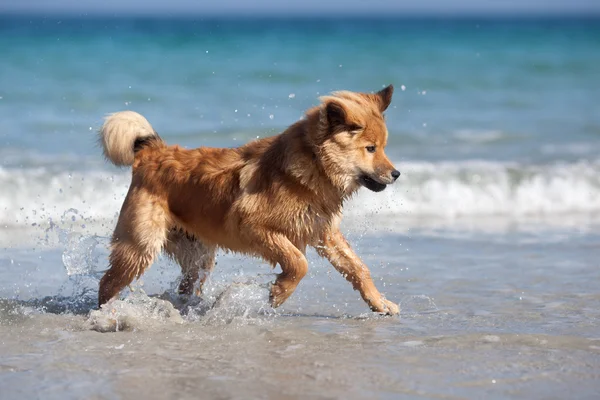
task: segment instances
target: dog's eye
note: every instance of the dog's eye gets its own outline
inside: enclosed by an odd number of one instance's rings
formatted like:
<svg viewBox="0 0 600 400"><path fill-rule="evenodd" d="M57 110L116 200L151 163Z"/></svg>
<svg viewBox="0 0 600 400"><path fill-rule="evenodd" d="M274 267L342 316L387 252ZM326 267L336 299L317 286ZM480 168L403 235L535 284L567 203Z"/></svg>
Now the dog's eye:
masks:
<svg viewBox="0 0 600 400"><path fill-rule="evenodd" d="M374 153L376 150L376 146L367 146L366 149L369 153Z"/></svg>

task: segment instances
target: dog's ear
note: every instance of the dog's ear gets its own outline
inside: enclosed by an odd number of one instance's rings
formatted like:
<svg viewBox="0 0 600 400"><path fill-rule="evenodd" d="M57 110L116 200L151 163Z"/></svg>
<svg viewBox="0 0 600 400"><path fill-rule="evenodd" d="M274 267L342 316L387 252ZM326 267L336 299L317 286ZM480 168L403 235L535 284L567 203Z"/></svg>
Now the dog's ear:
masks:
<svg viewBox="0 0 600 400"><path fill-rule="evenodd" d="M389 106L392 100L392 97L394 89L393 85L389 84L391 85L388 86L376 93L376 97L379 104L379 110L382 112L386 110Z"/></svg>
<svg viewBox="0 0 600 400"><path fill-rule="evenodd" d="M339 102L334 100L328 101L325 105L325 114L330 131L334 131L346 125L347 121L347 113L343 105Z"/></svg>

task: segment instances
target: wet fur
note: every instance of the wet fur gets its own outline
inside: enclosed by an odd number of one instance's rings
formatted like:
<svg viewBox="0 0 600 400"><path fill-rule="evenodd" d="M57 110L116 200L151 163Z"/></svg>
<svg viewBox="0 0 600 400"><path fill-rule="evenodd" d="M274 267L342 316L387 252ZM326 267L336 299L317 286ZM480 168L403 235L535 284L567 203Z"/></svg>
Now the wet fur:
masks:
<svg viewBox="0 0 600 400"><path fill-rule="evenodd" d="M322 98L321 104L308 110L305 117L277 136L261 139L233 149L209 148L185 149L178 146L167 146L142 116L130 111L113 114L107 118L100 132L105 156L116 165L133 165L131 186L123 204L111 244L110 267L100 282L99 305L106 303L146 270L162 249L182 266L183 277L179 289L180 293L191 294L197 284L197 292L214 266L215 252L219 248L259 257L282 269L271 289L271 303L276 308L289 297L309 269L305 254L307 246L313 246L353 285L373 311L397 315L399 308L383 297L375 287L368 268L353 251L339 229L343 204L362 185L377 191L394 182L398 174L384 153L388 134L382 114L391 102L393 88L389 86L378 93L337 92Z"/></svg>

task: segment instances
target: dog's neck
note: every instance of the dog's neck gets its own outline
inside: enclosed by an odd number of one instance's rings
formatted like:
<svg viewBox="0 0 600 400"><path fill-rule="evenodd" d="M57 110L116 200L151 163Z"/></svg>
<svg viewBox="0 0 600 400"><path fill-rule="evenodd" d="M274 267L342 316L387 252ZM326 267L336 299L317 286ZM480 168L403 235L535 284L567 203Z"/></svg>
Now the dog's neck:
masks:
<svg viewBox="0 0 600 400"><path fill-rule="evenodd" d="M282 165L286 173L308 188L312 188L320 196L327 192L329 198L334 197L341 206L345 200L353 195L358 188L357 184L328 155L323 144L327 133L323 131L325 128L320 120L318 108L315 107L307 112L305 117L289 127L283 134L293 140L281 141L286 148L282 149L286 159Z"/></svg>
<svg viewBox="0 0 600 400"><path fill-rule="evenodd" d="M327 151L327 139L331 134L329 127L325 121L323 121L319 107L315 107L307 112L306 116L305 135L305 139L309 143L315 157L316 161L323 174L327 176L333 187L337 189L342 202L353 195L358 190L359 186L353 177L349 175L347 171L343 169L332 154Z"/></svg>

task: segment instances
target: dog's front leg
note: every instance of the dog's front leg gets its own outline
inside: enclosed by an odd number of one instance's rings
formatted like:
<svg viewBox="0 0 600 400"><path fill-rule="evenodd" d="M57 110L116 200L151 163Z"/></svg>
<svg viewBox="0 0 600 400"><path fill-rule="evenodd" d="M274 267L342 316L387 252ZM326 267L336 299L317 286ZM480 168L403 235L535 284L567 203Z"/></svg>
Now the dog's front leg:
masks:
<svg viewBox="0 0 600 400"><path fill-rule="evenodd" d="M252 233L253 245L260 249L262 257L274 265L279 264L282 270L271 287L270 301L274 309L284 303L295 290L302 278L307 274L308 268L308 263L303 253L285 236L279 233L264 231L261 231Z"/></svg>
<svg viewBox="0 0 600 400"><path fill-rule="evenodd" d="M317 249L318 253L329 260L332 265L352 284L354 289L359 291L363 299L373 311L394 315L399 314L400 309L396 304L384 298L374 285L369 269L355 253L341 232L337 228L333 228L325 233Z"/></svg>

